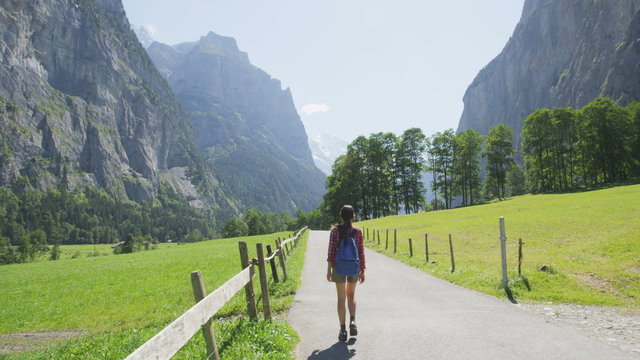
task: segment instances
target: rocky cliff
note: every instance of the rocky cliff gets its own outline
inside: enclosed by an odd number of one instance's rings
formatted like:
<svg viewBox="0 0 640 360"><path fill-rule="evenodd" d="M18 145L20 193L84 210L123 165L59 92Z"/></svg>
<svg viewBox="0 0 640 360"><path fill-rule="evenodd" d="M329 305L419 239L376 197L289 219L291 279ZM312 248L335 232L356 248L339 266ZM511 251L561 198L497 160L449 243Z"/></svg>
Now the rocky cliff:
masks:
<svg viewBox="0 0 640 360"><path fill-rule="evenodd" d="M42 0L36 1L8 0L0 2L0 185L9 185L27 181L39 187L63 185L70 187L93 185L107 189L113 196L139 201L154 199L161 178L171 179L188 193L190 200L199 201L193 191L194 182L184 174L199 175L201 192L208 193L210 202L225 198L222 193L210 187L215 181L207 172L197 153L190 124L165 80L157 70L131 29L120 0Z"/></svg>
<svg viewBox="0 0 640 360"><path fill-rule="evenodd" d="M459 123L458 132L472 127L485 135L492 126L502 123L509 125L515 132L518 144L523 120L532 112L540 108L570 107L581 108L594 98L600 96L610 97L622 105L640 99L640 0L526 0L521 19L512 36L501 53L480 72L464 94L464 110Z"/></svg>
<svg viewBox="0 0 640 360"><path fill-rule="evenodd" d="M177 98L186 110L194 129L197 145L214 169L224 191L240 201L243 206L273 211L301 209L307 211L313 209L320 203L324 190L324 174L314 166L304 127L297 113L289 89L283 90L280 82L250 63L247 54L239 50L234 39L210 33L197 41L171 46L155 42L146 49L162 74L166 77Z"/></svg>

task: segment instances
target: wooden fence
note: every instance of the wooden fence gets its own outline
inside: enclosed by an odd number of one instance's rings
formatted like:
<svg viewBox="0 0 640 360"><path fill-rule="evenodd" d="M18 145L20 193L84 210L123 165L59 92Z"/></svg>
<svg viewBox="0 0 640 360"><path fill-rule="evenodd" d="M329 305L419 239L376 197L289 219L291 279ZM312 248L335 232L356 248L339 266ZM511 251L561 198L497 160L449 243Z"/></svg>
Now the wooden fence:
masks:
<svg viewBox="0 0 640 360"><path fill-rule="evenodd" d="M246 297L248 313L251 320L257 320L257 311L252 281L255 274L254 266L258 266L263 305L264 319L271 319L271 311L269 299L266 263L270 263L273 278L276 283L279 279L275 259L277 258L282 271L283 280L287 280L286 265L286 258L297 246L302 235L309 227L305 227L290 238L282 241L278 238L275 244L277 249L272 252L271 247L267 246L267 257L264 256L264 249L261 243L256 244L258 258L249 260L246 242L239 242L239 246L242 270L231 279L207 296L200 270L191 273L191 280L196 304L128 356L126 360L169 359L201 328L207 347L207 354L208 358L220 359L218 353L212 326L212 317L239 291L244 288Z"/></svg>
<svg viewBox="0 0 640 360"><path fill-rule="evenodd" d="M511 298L510 292L508 286L509 281L507 275L506 250L506 237L504 225L504 218L500 216L499 221L500 233L499 242L501 259L502 277L503 286L509 297ZM380 230L373 229L363 226L362 230L365 237L365 241L369 241L381 247ZM448 233L448 247L450 258L451 268L451 272L454 273L456 268L452 235ZM518 242L518 257L517 268L519 278L522 278L521 270L523 258L523 243L521 238ZM425 232L424 237L424 255L426 263L430 263L429 236ZM399 241L397 229L393 229L393 253L398 253L398 241ZM412 238L408 238L408 257L414 257L414 243ZM386 233L384 248L385 250L389 249L389 229L385 229ZM370 237L370 232L372 236Z"/></svg>

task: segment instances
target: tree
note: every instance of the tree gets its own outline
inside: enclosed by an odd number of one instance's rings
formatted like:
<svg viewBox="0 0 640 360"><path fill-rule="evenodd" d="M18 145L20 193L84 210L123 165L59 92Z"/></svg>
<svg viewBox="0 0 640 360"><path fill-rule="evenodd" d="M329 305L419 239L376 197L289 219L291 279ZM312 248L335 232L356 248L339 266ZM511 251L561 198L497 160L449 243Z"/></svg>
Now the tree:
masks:
<svg viewBox="0 0 640 360"><path fill-rule="evenodd" d="M533 192L543 192L549 190L548 171L549 167L548 164L551 134L552 130L552 112L547 109L541 109L535 111L524 120L522 134L522 150L526 171L526 176L530 187Z"/></svg>
<svg viewBox="0 0 640 360"><path fill-rule="evenodd" d="M627 105L627 109L629 116L629 122L631 130L629 133L629 139L630 145L629 147L631 154L632 169L633 173L636 177L640 177L640 102L633 102Z"/></svg>
<svg viewBox="0 0 640 360"><path fill-rule="evenodd" d="M422 174L426 167L425 163L424 154L426 149L425 136L420 128L412 128L405 131L401 136L395 159L395 168L394 173L398 178L395 198L397 202L402 202L406 213L417 212L424 207L425 203L424 195L425 191L424 185L421 180ZM399 212L398 206L396 206L396 213Z"/></svg>
<svg viewBox="0 0 640 360"><path fill-rule="evenodd" d="M346 154L336 159L332 169L332 173L326 180L327 191L323 199L323 212L328 219L337 219L338 210L345 204L351 204L357 212L358 218L367 219L390 215L395 204L394 193L397 181L394 172L395 166L394 162L397 150L397 138L392 133L376 133L367 138L361 136L357 138L348 146Z"/></svg>
<svg viewBox="0 0 640 360"><path fill-rule="evenodd" d="M18 258L19 262L23 263L34 259L35 253L33 245L31 244L30 237L25 234L20 237L17 250L18 254Z"/></svg>
<svg viewBox="0 0 640 360"><path fill-rule="evenodd" d="M513 147L513 132L506 124L500 124L490 128L485 141L485 150L483 155L487 160L487 176L495 181L488 184L495 184L499 200L500 199L506 198L506 178L507 172L514 162L513 157L514 150Z"/></svg>
<svg viewBox="0 0 640 360"><path fill-rule="evenodd" d="M577 119L576 112L571 108L558 108L551 111L551 121L552 131L550 132L551 138L551 164L552 168L549 172L550 182L550 186L553 190L564 191L576 187L574 183L577 163L577 154L575 149L577 142Z"/></svg>
<svg viewBox="0 0 640 360"><path fill-rule="evenodd" d="M139 244L137 240L134 236L133 234L129 233L126 239L122 245L114 250L114 253L119 253L124 254L133 253L139 251L141 244Z"/></svg>
<svg viewBox="0 0 640 360"><path fill-rule="evenodd" d="M509 190L509 195L512 196L522 195L526 193L526 179L525 174L521 166L516 162L511 167L507 173L507 183Z"/></svg>
<svg viewBox="0 0 640 360"><path fill-rule="evenodd" d="M606 98L596 98L579 111L579 142L583 163L583 173L590 183L606 183L624 180L628 174L631 166L631 153L628 138L630 131L629 113L623 108L617 105L613 100Z"/></svg>
<svg viewBox="0 0 640 360"><path fill-rule="evenodd" d="M204 238L204 237L200 229L196 228L195 228L185 237L185 241L188 243L201 242Z"/></svg>
<svg viewBox="0 0 640 360"><path fill-rule="evenodd" d="M8 237L0 236L0 264L9 264L18 262L18 257L15 251L11 245L10 239Z"/></svg>
<svg viewBox="0 0 640 360"><path fill-rule="evenodd" d="M443 200L434 198L435 199L432 199L430 203L431 209L432 210L440 210L445 209L445 205Z"/></svg>
<svg viewBox="0 0 640 360"><path fill-rule="evenodd" d="M394 201L393 196L394 184L393 163L397 146L397 139L395 135L391 133L376 133L369 136L366 154L365 180L368 196L371 200L371 217L374 218L390 215Z"/></svg>
<svg viewBox="0 0 640 360"><path fill-rule="evenodd" d="M247 236L249 232L248 224L241 218L236 218L226 222L223 227L223 238L229 238L236 237Z"/></svg>
<svg viewBox="0 0 640 360"><path fill-rule="evenodd" d="M50 254L50 260L58 260L60 256L61 251L60 250L59 244L56 243L51 249Z"/></svg>
<svg viewBox="0 0 640 360"><path fill-rule="evenodd" d="M481 183L480 178L480 156L482 149L482 135L473 129L467 129L467 130L455 136L453 144L454 146L453 174L455 193L462 195L463 206L474 205L473 199L479 188Z"/></svg>
<svg viewBox="0 0 640 360"><path fill-rule="evenodd" d="M453 145L454 133L452 128L435 134L429 140L428 152L430 156L429 170L433 172L435 180L432 184L432 189L441 193L444 199L445 208L450 208L453 196L453 159L454 161Z"/></svg>
<svg viewBox="0 0 640 360"><path fill-rule="evenodd" d="M258 235L267 233L267 225L264 217L256 210L250 207L245 214L244 219L248 227L248 235L252 236L254 235Z"/></svg>

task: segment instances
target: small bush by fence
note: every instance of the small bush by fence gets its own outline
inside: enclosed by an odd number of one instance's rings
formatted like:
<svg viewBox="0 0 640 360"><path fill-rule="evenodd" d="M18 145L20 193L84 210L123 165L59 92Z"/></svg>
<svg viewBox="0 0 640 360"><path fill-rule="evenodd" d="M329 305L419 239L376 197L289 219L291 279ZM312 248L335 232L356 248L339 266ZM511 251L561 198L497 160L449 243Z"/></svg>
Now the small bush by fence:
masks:
<svg viewBox="0 0 640 360"><path fill-rule="evenodd" d="M207 358L219 359L218 351L212 326L212 318L237 292L244 288L248 315L251 320L257 320L257 310L252 280L255 275L255 267L257 265L261 290L263 314L265 319L271 319L271 312L266 265L269 262L274 282L279 282L279 275L275 262L277 258L282 272L282 280L287 281L286 264L287 256L298 246L301 236L309 228L305 227L288 239L282 241L278 238L275 242L276 250L271 252L270 244L266 246L267 256L265 256L265 248L262 243L256 243L257 259L250 259L246 242L239 241L240 262L242 270L231 279L210 294L206 295L204 281L199 270L191 273L191 281L196 304L127 357L128 360L141 359L170 359L201 327L207 348Z"/></svg>

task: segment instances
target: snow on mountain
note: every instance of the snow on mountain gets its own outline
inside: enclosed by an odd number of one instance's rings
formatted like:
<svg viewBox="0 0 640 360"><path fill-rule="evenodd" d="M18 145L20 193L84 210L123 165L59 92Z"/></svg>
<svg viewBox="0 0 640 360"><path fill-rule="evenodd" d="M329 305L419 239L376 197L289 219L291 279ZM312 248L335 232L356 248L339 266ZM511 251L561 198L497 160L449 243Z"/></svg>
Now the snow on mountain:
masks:
<svg viewBox="0 0 640 360"><path fill-rule="evenodd" d="M329 176L331 173L332 166L336 158L347 153L347 143L346 141L329 134L319 134L321 135L309 136L309 146L312 152L313 159L316 166L323 172Z"/></svg>

